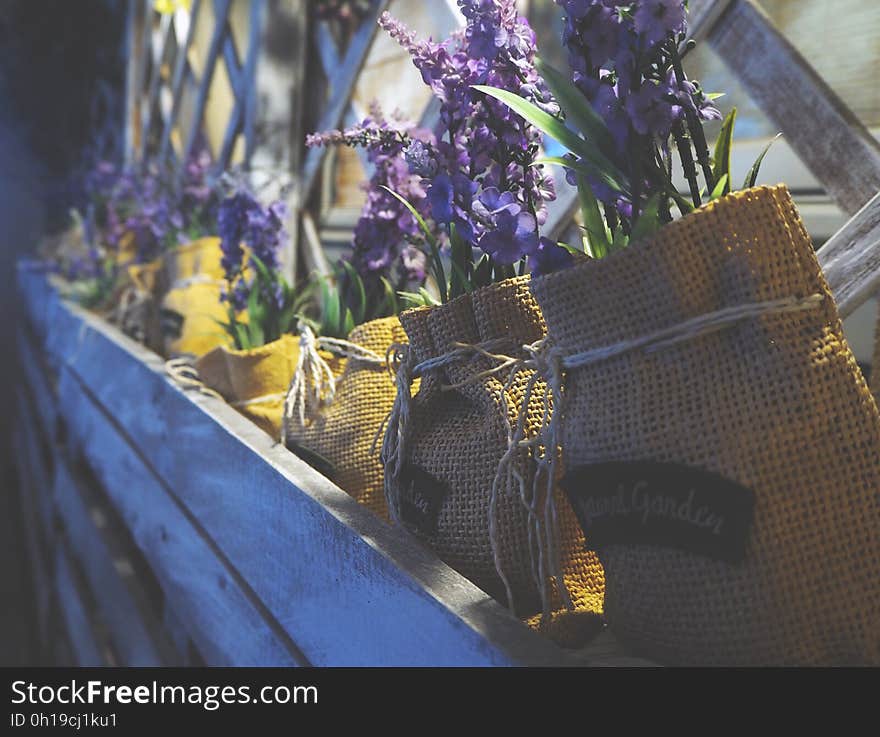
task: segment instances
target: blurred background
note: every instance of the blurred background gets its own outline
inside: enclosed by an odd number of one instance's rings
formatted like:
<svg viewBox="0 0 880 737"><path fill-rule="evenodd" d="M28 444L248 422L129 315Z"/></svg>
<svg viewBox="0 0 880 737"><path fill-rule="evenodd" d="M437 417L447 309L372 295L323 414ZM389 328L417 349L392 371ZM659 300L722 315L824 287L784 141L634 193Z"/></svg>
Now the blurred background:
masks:
<svg viewBox="0 0 880 737"><path fill-rule="evenodd" d="M196 135L203 136L217 161L291 174L297 217L287 265L292 273L324 269L344 253L365 197L360 184L370 176L369 163L355 150L343 148L310 153L303 145L306 132L350 124L364 117L374 101L413 120L430 122L434 113L430 95L404 50L384 34L362 31L381 5L421 35L444 38L461 24L455 0L393 0L389 3L352 2L349 16L327 19L321 0L235 0L182 3L170 14L160 14L145 0L0 0L0 294L3 299L0 341L14 347L15 259L34 251L41 238L63 227L78 195L77 178L87 158L97 156L121 163L162 151L182 158ZM875 80L880 55L880 4L851 0L760 0L760 5L784 35L875 137L880 129L880 87ZM8 350L0 381L3 487L0 497L0 665L41 662L30 620L30 598L8 438L16 383L14 357ZM723 112L736 105L739 112L733 157L734 181L740 181L760 150L780 130L738 81L735 60L721 59L707 42L688 55L685 66L707 91L725 90L719 105ZM787 182L818 247L849 218L784 138L772 146L761 171L761 183ZM561 9L551 0L520 2L537 35L540 53L561 69L566 66L560 39ZM872 299L846 321L847 336L866 371L871 361L877 305ZM809 100L791 115L810 115Z"/></svg>

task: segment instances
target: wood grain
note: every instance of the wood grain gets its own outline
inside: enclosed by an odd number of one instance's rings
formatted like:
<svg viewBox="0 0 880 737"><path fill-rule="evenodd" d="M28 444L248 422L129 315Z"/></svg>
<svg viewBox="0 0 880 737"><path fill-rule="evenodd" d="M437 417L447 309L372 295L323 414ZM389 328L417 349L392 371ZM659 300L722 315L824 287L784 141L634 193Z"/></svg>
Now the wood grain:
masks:
<svg viewBox="0 0 880 737"><path fill-rule="evenodd" d="M784 134L786 139L833 199L846 213L854 214L880 190L880 144L753 0L731 0L723 12L715 16L711 28L703 27L710 45L725 61L763 111Z"/></svg>
<svg viewBox="0 0 880 737"><path fill-rule="evenodd" d="M880 292L880 191L819 249L818 257L831 290L835 297L841 317L849 316L870 297Z"/></svg>

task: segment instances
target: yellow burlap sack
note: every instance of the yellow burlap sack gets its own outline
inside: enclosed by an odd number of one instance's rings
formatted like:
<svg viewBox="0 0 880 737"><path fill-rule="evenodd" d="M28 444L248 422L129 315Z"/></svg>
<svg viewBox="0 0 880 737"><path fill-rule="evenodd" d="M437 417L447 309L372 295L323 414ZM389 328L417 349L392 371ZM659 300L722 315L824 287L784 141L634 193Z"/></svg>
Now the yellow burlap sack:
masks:
<svg viewBox="0 0 880 737"><path fill-rule="evenodd" d="M286 437L288 447L310 461L315 453L328 464L329 468L321 468L335 483L367 508L384 518L388 518L383 485L383 467L378 453L373 450L374 439L392 407L396 393L394 377L388 370L385 358L391 345L405 343L406 336L397 316L373 320L357 327L350 333L347 342L364 350L363 356L341 345L339 349L347 355L343 371L339 372L339 357L328 363L337 375L334 397L324 406L313 420L301 424L296 416L289 418Z"/></svg>
<svg viewBox="0 0 880 737"><path fill-rule="evenodd" d="M218 322L224 322L228 319L225 306L220 299L224 281L224 273L221 262L220 238L206 237L191 242L166 253L164 259L166 280L169 287L161 302L161 315L165 355L170 357L189 356L200 356L220 345L228 345L229 339Z"/></svg>
<svg viewBox="0 0 880 737"><path fill-rule="evenodd" d="M263 346L247 350L236 350L218 346L197 360L195 366L200 379L209 387L216 391L243 415L254 422L276 440L280 438L283 407L287 390L293 376L299 353L299 341L294 335L284 335L279 339Z"/></svg>
<svg viewBox="0 0 880 737"><path fill-rule="evenodd" d="M643 655L679 664L880 664L880 416L844 337L837 310L803 225L785 186L757 188L727 196L664 228L648 242L534 281L532 287L547 322L553 364L564 369L562 441L566 486L594 544L604 524L604 540L597 545L606 576L605 614L617 636ZM736 506L751 499L751 515L741 515ZM679 475L680 483L665 483L667 471Z"/></svg>
<svg viewBox="0 0 880 737"><path fill-rule="evenodd" d="M527 408L522 406L525 389L535 371L523 368L511 376L483 373L495 365L491 359L472 352L428 370L419 371L419 365L454 355L460 344L481 345L494 352L514 353L521 345L541 339L546 329L526 277L520 277L484 288L438 307L405 311L400 319L411 344L407 362L421 377L421 386L407 407L404 430L399 435L396 415L391 416L383 454L386 460L386 484L392 515L425 541L445 561L498 600L511 604L518 615L538 625L534 615L542 610L542 590L546 583L534 566L540 557L536 548L535 533L519 484L509 479L499 482L493 504L493 485L500 462L507 450L509 429L523 410L527 431L540 423L539 391ZM555 616L549 633L566 645L579 645L594 629L595 614L601 611L603 583L602 571L595 554L587 552L577 522L560 490L554 492L559 517L561 566L564 580L578 610L561 624ZM530 490L536 469L526 451L516 457L512 467ZM531 499L538 521L543 517L544 499ZM398 451L390 451L389 438L402 437ZM399 374L400 391L408 393L409 388Z"/></svg>
<svg viewBox="0 0 880 737"><path fill-rule="evenodd" d="M164 279L161 258L144 264L130 264L123 268L119 281L110 298L107 313L108 320L117 325L125 334L158 353L162 352L162 339L159 312L159 297L164 287Z"/></svg>

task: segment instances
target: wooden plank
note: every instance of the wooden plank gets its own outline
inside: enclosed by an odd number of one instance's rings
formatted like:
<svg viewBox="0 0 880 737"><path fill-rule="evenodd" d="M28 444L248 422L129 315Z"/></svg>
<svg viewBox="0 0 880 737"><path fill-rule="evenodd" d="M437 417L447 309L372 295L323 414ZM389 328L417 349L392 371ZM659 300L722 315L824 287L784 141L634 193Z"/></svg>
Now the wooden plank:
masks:
<svg viewBox="0 0 880 737"><path fill-rule="evenodd" d="M36 492L31 481L31 469L21 429L13 430L12 446L18 478L19 495L26 550L30 573L30 581L34 595L37 634L41 647L47 648L49 640L48 620L51 589L50 565L52 560L48 544L44 537L36 502Z"/></svg>
<svg viewBox="0 0 880 737"><path fill-rule="evenodd" d="M48 375L48 368L38 354L32 341L26 333L26 325L22 323L17 326L16 335L19 363L21 367L21 374L36 410L41 434L51 441L55 438L57 417L56 412L56 393Z"/></svg>
<svg viewBox="0 0 880 737"><path fill-rule="evenodd" d="M250 93L251 97L248 104L253 106L254 128L260 135L254 137L255 146L248 156L252 170L277 173L289 178L291 172L300 173L305 134L303 130L304 90L309 12L307 0L276 0L267 4L260 23L261 48ZM300 199L297 179L295 175L289 190L283 194L288 210L286 226L289 237L282 245L280 256L283 274L290 284L296 282L296 256L298 252Z"/></svg>
<svg viewBox="0 0 880 737"><path fill-rule="evenodd" d="M108 490L137 488L140 477L152 478L153 472L140 467L135 475L122 473L132 462L128 444L136 444L143 460L163 480L165 488L200 525L313 664L384 664L463 665L560 664L570 660L561 650L528 629L478 589L412 541L403 531L391 528L218 399L185 395L165 379L161 360L78 308L65 305L55 317L58 332L69 337L85 324L84 346L69 363L83 392L66 380L60 395L83 447ZM126 518L129 525L143 524L133 516L157 505L144 503L145 491L140 488ZM128 495L116 492L115 504L123 505ZM196 587L206 576L196 576L185 588ZM86 389L95 403L89 407L83 400ZM197 601L206 595L193 592Z"/></svg>
<svg viewBox="0 0 880 737"><path fill-rule="evenodd" d="M741 81L753 99L784 134L786 139L833 199L846 212L852 214L861 209L880 189L880 144L753 0L732 0L722 12L716 14L711 28L703 24L709 43Z"/></svg>
<svg viewBox="0 0 880 737"><path fill-rule="evenodd" d="M186 160L192 152L198 134L201 128L206 104L218 58L227 27L226 20L232 0L214 0L214 17L215 23L208 49L204 67L198 88L193 108L192 124L186 136L182 159Z"/></svg>
<svg viewBox="0 0 880 737"><path fill-rule="evenodd" d="M28 478L38 514L42 537L51 545L56 533L56 523L52 492L52 470L47 463L46 452L42 438L38 432L38 425L35 412L23 393L17 395L19 428L25 456L21 460L23 465L29 470Z"/></svg>
<svg viewBox="0 0 880 737"><path fill-rule="evenodd" d="M841 317L849 316L870 297L880 292L880 191L871 200L819 249L818 256L830 288L835 297Z"/></svg>
<svg viewBox="0 0 880 737"><path fill-rule="evenodd" d="M153 121L153 112L159 104L159 93L161 86L161 74L162 64L173 34L173 17L169 15L161 15L159 22L158 36L161 40L159 47L154 47L150 25L145 30L145 39L150 50L151 66L150 70L149 89L146 96L145 109L142 108L142 120L140 158L143 162L148 156L149 152L150 134Z"/></svg>
<svg viewBox="0 0 880 737"><path fill-rule="evenodd" d="M188 53L195 35L195 30L197 26L201 0L193 0L190 10L189 25L183 46L178 46L171 86L172 100L171 110L163 130L160 150L162 158L168 156L172 149L172 131L178 120L183 95L184 83L187 77L188 63Z"/></svg>
<svg viewBox="0 0 880 737"><path fill-rule="evenodd" d="M120 433L112 418L99 408L70 371L62 373L62 410L70 425L71 441L86 458L138 547L150 565L168 601L209 665L289 665L305 664L295 647L267 618L261 605L204 534L195 520L170 495L162 483Z"/></svg>
<svg viewBox="0 0 880 737"><path fill-rule="evenodd" d="M244 93L244 129L245 149L244 160L249 166L258 142L256 129L258 101L257 88L255 76L258 60L261 54L262 46L262 34L263 28L262 21L265 9L265 4L263 0L251 2L250 11L249 26L248 59L246 63L245 76L248 81Z"/></svg>
<svg viewBox="0 0 880 737"><path fill-rule="evenodd" d="M366 59L378 29L377 21L382 12L387 8L388 0L373 0L373 5L370 11L364 18L346 50L342 63L328 81L331 92L330 98L316 129L321 131L339 127L351 99L358 74ZM308 203L319 175L328 150L327 146L309 149L306 157L301 180L301 200L303 204Z"/></svg>
<svg viewBox="0 0 880 737"><path fill-rule="evenodd" d="M120 665L142 667L180 664L180 659L161 630L159 622L146 593L136 579L130 559L133 551L128 550L119 532L100 522L101 506L94 491L78 480L65 461L59 457L54 496L73 554L79 561L98 611L108 628L115 652L119 655Z"/></svg>
<svg viewBox="0 0 880 737"><path fill-rule="evenodd" d="M103 651L100 635L96 628L89 611L86 594L75 570L63 546L59 546L56 552L55 567L55 577L59 608L67 634L67 641L72 649L75 662L78 667L97 667L107 665L107 659Z"/></svg>
<svg viewBox="0 0 880 737"><path fill-rule="evenodd" d="M254 146L253 111L255 103L254 77L261 46L261 21L264 4L260 1L253 1L250 8L250 22L248 47L243 66L238 62L231 30L227 30L226 40L224 44L224 56L228 74L234 93L235 102L227 126L217 162L218 167L222 169L228 168L236 137L240 133L245 133L245 166L249 165Z"/></svg>

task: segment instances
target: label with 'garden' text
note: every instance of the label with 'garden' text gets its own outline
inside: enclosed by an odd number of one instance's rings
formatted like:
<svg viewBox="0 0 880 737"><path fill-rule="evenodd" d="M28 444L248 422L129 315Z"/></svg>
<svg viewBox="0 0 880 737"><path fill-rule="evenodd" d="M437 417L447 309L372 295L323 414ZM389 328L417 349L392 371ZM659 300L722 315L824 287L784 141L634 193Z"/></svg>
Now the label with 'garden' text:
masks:
<svg viewBox="0 0 880 737"><path fill-rule="evenodd" d="M618 462L583 465L569 470L561 483L573 506L590 548L598 549L611 544L651 544L677 548L731 562L743 560L755 503L753 491L714 472L679 464L648 461Z"/></svg>
<svg viewBox="0 0 880 737"><path fill-rule="evenodd" d="M446 485L419 467L411 464L406 464L400 473L400 516L402 521L424 535L436 535L440 511L448 491Z"/></svg>

